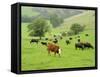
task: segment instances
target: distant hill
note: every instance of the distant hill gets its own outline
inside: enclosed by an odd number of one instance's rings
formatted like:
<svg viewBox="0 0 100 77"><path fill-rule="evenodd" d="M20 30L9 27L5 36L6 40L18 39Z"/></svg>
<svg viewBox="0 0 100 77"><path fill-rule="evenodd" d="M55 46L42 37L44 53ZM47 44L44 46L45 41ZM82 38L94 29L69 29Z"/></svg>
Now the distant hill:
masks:
<svg viewBox="0 0 100 77"><path fill-rule="evenodd" d="M82 25L86 25L86 28L84 29L89 30L94 30L95 26L95 20L94 11L88 11L84 12L80 14L67 18L63 21L65 22L61 24L62 25L53 30L53 33L65 32L69 31L70 28L73 23L78 23Z"/></svg>
<svg viewBox="0 0 100 77"><path fill-rule="evenodd" d="M45 16L43 17L49 18L51 14L56 14L63 18L67 18L71 16L79 14L83 12L83 10L79 10L71 9L67 9L53 8L37 8L39 7L31 9L36 12L40 13L40 15Z"/></svg>
<svg viewBox="0 0 100 77"><path fill-rule="evenodd" d="M61 24L65 18L68 18L72 16L80 14L84 12L84 10L80 10L70 9L65 9L51 8L44 8L40 7L42 8L38 7L22 7L22 22L25 22L30 23L31 22L36 18L40 16L46 19L50 20L50 16L51 18L54 14L55 17L54 18L56 17L60 19L61 19ZM59 24L59 23L58 22L58 24ZM58 26L58 25L57 24L57 26Z"/></svg>
<svg viewBox="0 0 100 77"><path fill-rule="evenodd" d="M61 32L68 32L70 28L73 23L78 23L84 25L85 23L86 27L86 28L84 32L87 33L91 33L91 35L94 31L95 27L95 18L94 11L86 11L77 15L72 16L64 19L64 22L61 24L62 25L56 28L52 28L51 33L52 34L59 34ZM27 38L29 33L27 27L27 25L30 23L24 23L23 21L22 26L23 24L22 28L23 27L22 29L23 33L22 32L22 37L25 36L23 37ZM49 33L50 32L46 33L46 36L50 37L48 36L50 36Z"/></svg>

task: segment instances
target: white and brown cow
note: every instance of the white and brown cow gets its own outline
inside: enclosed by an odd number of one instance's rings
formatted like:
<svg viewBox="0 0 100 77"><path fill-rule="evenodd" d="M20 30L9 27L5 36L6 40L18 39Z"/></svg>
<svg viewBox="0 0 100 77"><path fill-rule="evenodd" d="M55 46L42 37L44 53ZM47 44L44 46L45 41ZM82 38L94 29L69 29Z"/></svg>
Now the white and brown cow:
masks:
<svg viewBox="0 0 100 77"><path fill-rule="evenodd" d="M49 56L52 51L56 57L56 55L57 53L60 57L61 53L61 48L57 45L50 43L48 43L47 48Z"/></svg>

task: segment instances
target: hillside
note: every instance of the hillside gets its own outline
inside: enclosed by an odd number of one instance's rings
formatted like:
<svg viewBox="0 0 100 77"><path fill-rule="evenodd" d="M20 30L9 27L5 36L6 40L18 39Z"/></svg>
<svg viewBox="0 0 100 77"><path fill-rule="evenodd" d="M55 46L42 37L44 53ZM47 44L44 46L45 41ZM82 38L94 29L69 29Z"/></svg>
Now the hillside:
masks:
<svg viewBox="0 0 100 77"><path fill-rule="evenodd" d="M26 6L22 7L21 12L22 17L25 16L30 17L37 16L39 13L35 11L33 13L32 8L34 7L24 7Z"/></svg>
<svg viewBox="0 0 100 77"><path fill-rule="evenodd" d="M46 19L51 20L52 15L55 19L55 17L60 18L57 20L62 20L61 24L65 18L68 18L72 16L77 15L84 12L84 10L80 10L68 9L62 9L58 8L60 9L54 8L49 8L35 7L22 7L22 12L21 10L22 16L22 22L27 22L28 23L32 22L35 18L40 17L42 17ZM57 26L59 26L60 24L58 22ZM53 23L52 25L54 26ZM58 24L59 24L59 25L58 25Z"/></svg>
<svg viewBox="0 0 100 77"><path fill-rule="evenodd" d="M86 29L89 30L90 30L94 29L95 25L94 22L95 24L95 19L94 12L92 11L87 11L78 15L73 16L64 20L64 21L63 25L62 23L60 27L56 28L56 31L54 28L53 33L55 32L56 33L64 31L66 32L69 31L70 28L72 24L77 23L78 23L82 25L86 25Z"/></svg>
<svg viewBox="0 0 100 77"><path fill-rule="evenodd" d="M62 25L56 28L53 28L51 32L51 34L59 34L61 32L65 32L69 31L70 28L73 23L78 23L84 25L86 25L86 28L85 33L87 30L91 30L89 31L94 30L93 29L95 26L94 21L95 23L94 19L95 15L94 17L94 12L92 11L87 11L83 13L78 15L73 16L69 18L67 18L65 19L63 24L60 24ZM29 33L27 32L28 30L27 29L27 25L30 23L23 23L21 24L25 26L22 28L24 32L23 35L25 35L26 39L27 38ZM49 36L49 33L47 33L46 36ZM92 31L92 32L93 32L94 31Z"/></svg>

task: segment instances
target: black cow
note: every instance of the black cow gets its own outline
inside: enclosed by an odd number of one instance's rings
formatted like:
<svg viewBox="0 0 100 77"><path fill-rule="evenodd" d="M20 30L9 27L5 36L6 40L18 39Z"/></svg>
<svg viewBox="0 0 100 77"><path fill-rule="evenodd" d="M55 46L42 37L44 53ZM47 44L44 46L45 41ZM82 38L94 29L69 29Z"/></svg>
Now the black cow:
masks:
<svg viewBox="0 0 100 77"><path fill-rule="evenodd" d="M41 44L47 46L47 42L41 42Z"/></svg>
<svg viewBox="0 0 100 77"><path fill-rule="evenodd" d="M80 39L77 39L78 42L80 42Z"/></svg>
<svg viewBox="0 0 100 77"><path fill-rule="evenodd" d="M32 39L31 38L30 43L37 43L38 45L39 39Z"/></svg>
<svg viewBox="0 0 100 77"><path fill-rule="evenodd" d="M56 38L54 41L53 39L53 43L56 43L54 44L58 43L58 41Z"/></svg>
<svg viewBox="0 0 100 77"><path fill-rule="evenodd" d="M83 50L84 48L84 43L78 42L79 43L75 43L75 48L77 49L78 48Z"/></svg>
<svg viewBox="0 0 100 77"><path fill-rule="evenodd" d="M62 35L61 37L60 35L60 39L63 39Z"/></svg>
<svg viewBox="0 0 100 77"><path fill-rule="evenodd" d="M67 45L71 43L70 42L69 40L66 40L66 43Z"/></svg>
<svg viewBox="0 0 100 77"><path fill-rule="evenodd" d="M75 48L77 49L78 48L84 50L82 49L90 48L94 49L94 47L88 42L77 42L79 43L75 43Z"/></svg>
<svg viewBox="0 0 100 77"><path fill-rule="evenodd" d="M85 36L89 36L89 34L85 34Z"/></svg>
<svg viewBox="0 0 100 77"><path fill-rule="evenodd" d="M45 38L45 40L48 40L48 38Z"/></svg>
<svg viewBox="0 0 100 77"><path fill-rule="evenodd" d="M69 40L72 40L72 37L70 37Z"/></svg>
<svg viewBox="0 0 100 77"><path fill-rule="evenodd" d="M56 37L56 35L53 35L53 37Z"/></svg>
<svg viewBox="0 0 100 77"><path fill-rule="evenodd" d="M84 48L90 48L94 49L94 48L89 42L85 42L87 43L84 43Z"/></svg>
<svg viewBox="0 0 100 77"><path fill-rule="evenodd" d="M76 37L80 38L80 36L78 36Z"/></svg>
<svg viewBox="0 0 100 77"><path fill-rule="evenodd" d="M80 38L79 34L78 36L75 37L75 39Z"/></svg>

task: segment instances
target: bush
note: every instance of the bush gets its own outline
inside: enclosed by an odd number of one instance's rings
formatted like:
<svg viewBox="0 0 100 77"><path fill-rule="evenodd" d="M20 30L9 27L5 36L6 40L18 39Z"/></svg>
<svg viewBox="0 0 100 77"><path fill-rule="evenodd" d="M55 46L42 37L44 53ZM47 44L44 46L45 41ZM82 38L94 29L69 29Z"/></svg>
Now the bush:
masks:
<svg viewBox="0 0 100 77"><path fill-rule="evenodd" d="M68 34L66 32L62 32L62 36L66 36Z"/></svg>
<svg viewBox="0 0 100 77"><path fill-rule="evenodd" d="M74 32L70 30L70 31L67 32L67 35L70 36L75 35L75 33Z"/></svg>
<svg viewBox="0 0 100 77"><path fill-rule="evenodd" d="M76 23L74 24L72 24L71 28L70 26L70 30L74 32L75 35L79 33L80 32L84 31L85 26L81 26L80 24Z"/></svg>

